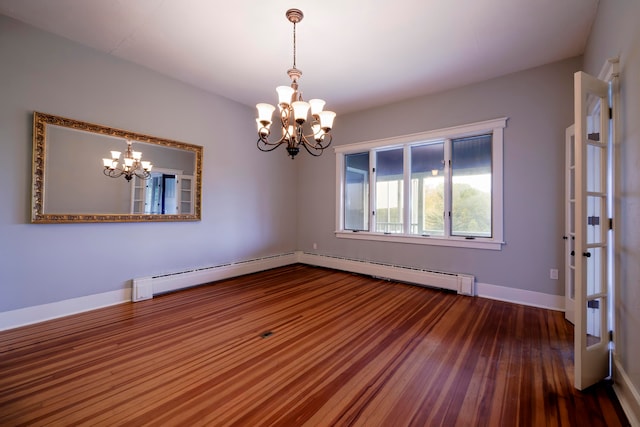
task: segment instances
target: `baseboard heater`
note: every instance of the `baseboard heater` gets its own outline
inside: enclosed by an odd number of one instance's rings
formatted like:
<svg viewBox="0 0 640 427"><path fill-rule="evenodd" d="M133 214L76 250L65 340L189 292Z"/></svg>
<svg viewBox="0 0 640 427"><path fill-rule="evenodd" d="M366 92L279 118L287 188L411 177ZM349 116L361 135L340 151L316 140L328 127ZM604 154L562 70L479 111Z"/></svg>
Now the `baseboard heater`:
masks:
<svg viewBox="0 0 640 427"><path fill-rule="evenodd" d="M157 295L203 284L292 264L299 263L368 275L375 277L442 289L451 290L463 295L475 295L474 282L474 276L466 274L441 272L405 266L373 262L334 256L307 253L298 251L290 253L219 265L187 270L178 272L133 279L132 299L134 302L149 299Z"/></svg>
<svg viewBox="0 0 640 427"><path fill-rule="evenodd" d="M312 265L369 275L375 277L403 282L429 287L451 290L463 295L475 295L474 283L476 279L473 275L443 272L398 265L360 260L333 256L304 253L300 253L299 262Z"/></svg>
<svg viewBox="0 0 640 427"><path fill-rule="evenodd" d="M153 296L211 282L253 273L296 263L297 259L297 253L290 253L260 258L244 261L211 266L172 273L133 279L132 290L132 301L136 302L152 298Z"/></svg>

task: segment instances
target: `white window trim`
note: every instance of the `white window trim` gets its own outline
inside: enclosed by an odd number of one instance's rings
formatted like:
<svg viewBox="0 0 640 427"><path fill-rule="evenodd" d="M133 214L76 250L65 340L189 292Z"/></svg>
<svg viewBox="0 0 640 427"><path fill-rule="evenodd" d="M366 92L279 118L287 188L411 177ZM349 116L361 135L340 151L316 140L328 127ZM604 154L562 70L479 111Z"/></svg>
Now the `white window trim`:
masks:
<svg viewBox="0 0 640 427"><path fill-rule="evenodd" d="M503 159L504 131L508 117L504 117L496 119L395 137L362 142L335 147L336 159L336 237L350 239L393 242L400 243L496 250L501 250L504 243L503 184ZM492 238L484 238L468 239L464 237L450 236L446 237L428 236L420 236L404 234L389 234L367 231L358 231L344 230L343 214L344 204L343 182L344 178L344 155L349 154L419 143L478 135L484 133L492 133L492 168Z"/></svg>

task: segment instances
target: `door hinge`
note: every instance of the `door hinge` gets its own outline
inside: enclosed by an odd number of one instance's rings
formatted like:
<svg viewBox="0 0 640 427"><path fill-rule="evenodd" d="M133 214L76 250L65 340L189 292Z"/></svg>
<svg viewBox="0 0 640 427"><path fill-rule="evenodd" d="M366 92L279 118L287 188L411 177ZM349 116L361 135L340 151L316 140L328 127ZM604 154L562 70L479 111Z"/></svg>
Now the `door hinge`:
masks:
<svg viewBox="0 0 640 427"><path fill-rule="evenodd" d="M613 230L613 218L609 218L609 230Z"/></svg>
<svg viewBox="0 0 640 427"><path fill-rule="evenodd" d="M613 342L613 331L611 330L609 330L609 342Z"/></svg>
<svg viewBox="0 0 640 427"><path fill-rule="evenodd" d="M609 109L609 119L611 120L613 117L613 111L611 107Z"/></svg>

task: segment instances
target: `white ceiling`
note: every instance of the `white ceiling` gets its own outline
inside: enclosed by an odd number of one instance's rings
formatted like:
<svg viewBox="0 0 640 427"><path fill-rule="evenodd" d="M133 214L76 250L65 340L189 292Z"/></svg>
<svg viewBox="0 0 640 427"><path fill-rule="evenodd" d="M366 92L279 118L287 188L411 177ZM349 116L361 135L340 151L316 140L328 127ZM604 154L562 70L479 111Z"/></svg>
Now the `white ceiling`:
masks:
<svg viewBox="0 0 640 427"><path fill-rule="evenodd" d="M123 59L140 64L198 87L251 106L259 102L276 103L275 87L291 83L285 71L293 65L292 26L285 17L285 11L293 7L301 9L306 17L297 26L297 67L304 72L299 84L305 99L319 97L327 100L326 108L341 113L353 111L480 81L582 54L597 10L597 0L224 0L0 0L0 13Z"/></svg>

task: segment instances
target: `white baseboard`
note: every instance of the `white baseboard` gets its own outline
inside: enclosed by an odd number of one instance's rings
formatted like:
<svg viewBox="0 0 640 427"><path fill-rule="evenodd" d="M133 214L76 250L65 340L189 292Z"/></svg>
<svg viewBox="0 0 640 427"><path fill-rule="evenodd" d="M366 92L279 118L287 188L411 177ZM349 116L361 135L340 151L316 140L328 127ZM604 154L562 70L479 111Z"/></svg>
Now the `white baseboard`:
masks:
<svg viewBox="0 0 640 427"><path fill-rule="evenodd" d="M514 303L559 311L564 311L564 296L555 295L494 285L483 283L475 283L475 292L470 292L480 297ZM363 262L342 259L337 257L332 257L298 252L298 258L299 262L311 265L349 271L356 273L369 274L375 275L376 268L385 268L385 266L379 267L375 265L370 265L360 266ZM447 286L442 286L435 281L431 286L447 288ZM384 273L377 274L384 277Z"/></svg>
<svg viewBox="0 0 640 427"><path fill-rule="evenodd" d="M506 287L482 283L476 283L477 296L485 298L503 301L536 307L559 311L564 311L564 307L565 303L564 296L554 295L532 291Z"/></svg>
<svg viewBox="0 0 640 427"><path fill-rule="evenodd" d="M310 265L328 268L404 282L431 287L451 290L464 295L473 295L473 290L474 276L466 274L437 272L410 267L378 263L352 259L307 253L298 253L298 262Z"/></svg>
<svg viewBox="0 0 640 427"><path fill-rule="evenodd" d="M131 297L131 289L120 290L86 296L40 305L23 308L4 312L0 312L0 331L14 328L53 319L130 301Z"/></svg>
<svg viewBox="0 0 640 427"><path fill-rule="evenodd" d="M297 252L290 253L225 264L194 269L163 275L142 277L133 279L133 302L151 298L156 295L225 279L258 272L293 264L299 262L299 256Z"/></svg>
<svg viewBox="0 0 640 427"><path fill-rule="evenodd" d="M614 383L613 388L618 399L632 427L640 427L640 394L633 384L623 368L620 364L618 359L614 357L614 370Z"/></svg>
<svg viewBox="0 0 640 427"><path fill-rule="evenodd" d="M40 322L95 309L130 301L132 296L132 288L92 295L4 312L0 312L0 331ZM297 251L292 253L231 264L234 269L218 269L213 273L203 268L200 284L226 278L256 272L275 267L299 262L311 265L368 274L377 271L369 266L364 270L358 266L363 262L352 261ZM564 311L564 297L560 296L481 283L476 283L476 296L560 311ZM389 267L383 266L374 266L379 269ZM385 271L378 274L384 276Z"/></svg>
<svg viewBox="0 0 640 427"><path fill-rule="evenodd" d="M35 306L27 307L10 311L0 312L0 331L11 329L100 308L132 301L132 287L127 289L86 296ZM237 262L221 268L202 268L190 276L190 280L197 279L195 282L183 283L185 287L252 273L290 264L295 264L299 259L299 252L280 255L253 260ZM158 287L158 292L167 292L172 289L162 287L162 279Z"/></svg>

